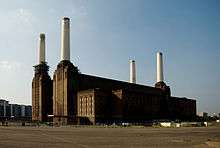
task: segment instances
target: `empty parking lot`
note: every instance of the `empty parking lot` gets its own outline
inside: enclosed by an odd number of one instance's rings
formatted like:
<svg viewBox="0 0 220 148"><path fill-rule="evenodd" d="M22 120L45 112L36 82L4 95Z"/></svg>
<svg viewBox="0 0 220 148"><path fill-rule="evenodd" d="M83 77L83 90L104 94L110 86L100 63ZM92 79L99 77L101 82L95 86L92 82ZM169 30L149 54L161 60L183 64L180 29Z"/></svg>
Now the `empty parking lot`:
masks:
<svg viewBox="0 0 220 148"><path fill-rule="evenodd" d="M207 127L209 128L201 127L173 128L137 128L133 127L125 128L115 128L93 127L0 127L0 147L9 148L14 148L12 147L21 148L39 148L72 147L86 148L89 147L99 148L108 147L115 147L119 148L136 147L140 148L149 147L211 147L220 147L220 127Z"/></svg>

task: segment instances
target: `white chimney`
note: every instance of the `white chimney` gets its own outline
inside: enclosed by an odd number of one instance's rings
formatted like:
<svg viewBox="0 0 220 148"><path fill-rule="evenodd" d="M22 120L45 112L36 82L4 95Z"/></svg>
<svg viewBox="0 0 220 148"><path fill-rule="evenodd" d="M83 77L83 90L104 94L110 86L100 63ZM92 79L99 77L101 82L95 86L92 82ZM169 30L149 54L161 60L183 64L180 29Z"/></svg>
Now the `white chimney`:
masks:
<svg viewBox="0 0 220 148"><path fill-rule="evenodd" d="M41 33L40 35L39 42L39 64L46 62L45 61L45 34Z"/></svg>
<svg viewBox="0 0 220 148"><path fill-rule="evenodd" d="M136 74L135 61L133 60L129 60L130 66L130 83L136 83Z"/></svg>
<svg viewBox="0 0 220 148"><path fill-rule="evenodd" d="M157 82L163 82L164 81L163 72L163 64L162 53L161 52L157 52Z"/></svg>
<svg viewBox="0 0 220 148"><path fill-rule="evenodd" d="M70 19L66 17L65 16L62 20L62 24L61 37L61 61L64 60L70 60Z"/></svg>

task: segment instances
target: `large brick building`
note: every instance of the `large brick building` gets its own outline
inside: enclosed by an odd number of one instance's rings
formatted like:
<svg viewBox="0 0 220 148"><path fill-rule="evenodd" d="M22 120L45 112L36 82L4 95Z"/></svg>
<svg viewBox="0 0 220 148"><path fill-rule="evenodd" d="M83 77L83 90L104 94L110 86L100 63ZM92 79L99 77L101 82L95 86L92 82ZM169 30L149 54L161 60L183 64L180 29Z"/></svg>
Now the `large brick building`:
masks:
<svg viewBox="0 0 220 148"><path fill-rule="evenodd" d="M168 89L152 87L108 79L93 76L82 74L78 74L78 79L77 106L77 116L79 123L84 124L106 123L129 122L142 122L152 120L157 120L166 119L173 120L177 119L188 120L194 119L196 115L196 101L191 99L183 98L179 98L170 96L170 92L169 87L165 86Z"/></svg>
<svg viewBox="0 0 220 148"><path fill-rule="evenodd" d="M183 120L192 120L196 115L196 101L191 99L172 97L169 86L164 83L163 76L162 52L157 54L157 82L154 87L147 86L136 84L135 64L133 59L130 64L130 82L126 82L88 75L80 73L77 67L74 66L70 61L70 29L69 18L63 18L62 22L61 53L61 60L57 66L53 76L53 80L51 80L48 74L48 67L45 63L45 42L40 42L40 52L39 65L35 66L35 76L32 83L32 102L33 106L32 119L42 121L48 121L48 116L52 117L55 123L66 124L70 123L81 124L111 123L124 122L142 122L152 120L159 120L163 119L174 120L178 119Z"/></svg>

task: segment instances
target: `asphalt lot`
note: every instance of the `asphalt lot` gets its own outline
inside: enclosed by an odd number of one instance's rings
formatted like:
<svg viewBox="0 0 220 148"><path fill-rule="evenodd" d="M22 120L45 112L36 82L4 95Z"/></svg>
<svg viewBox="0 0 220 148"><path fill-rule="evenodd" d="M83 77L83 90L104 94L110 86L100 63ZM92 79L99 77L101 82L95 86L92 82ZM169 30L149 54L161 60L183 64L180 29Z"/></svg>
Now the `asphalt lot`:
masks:
<svg viewBox="0 0 220 148"><path fill-rule="evenodd" d="M91 147L98 148L107 148L111 147L122 148L131 148L162 147L191 147L202 148L213 147L220 148L220 127L198 127L176 128L137 128L133 127L127 128L113 128L91 127L37 127L0 127L0 148L54 148L58 147L85 148Z"/></svg>

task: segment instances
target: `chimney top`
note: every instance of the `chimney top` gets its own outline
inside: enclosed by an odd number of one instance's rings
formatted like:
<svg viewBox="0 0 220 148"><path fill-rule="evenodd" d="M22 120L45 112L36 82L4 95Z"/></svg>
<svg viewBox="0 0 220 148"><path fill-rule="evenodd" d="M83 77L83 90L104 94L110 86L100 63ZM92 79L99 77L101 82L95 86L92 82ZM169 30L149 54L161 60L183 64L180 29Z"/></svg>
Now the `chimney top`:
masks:
<svg viewBox="0 0 220 148"><path fill-rule="evenodd" d="M161 55L162 55L162 52L156 52Z"/></svg>
<svg viewBox="0 0 220 148"><path fill-rule="evenodd" d="M64 22L65 21L69 21L71 19L67 17L63 17Z"/></svg>
<svg viewBox="0 0 220 148"><path fill-rule="evenodd" d="M45 34L44 33L40 33L40 37L41 39L45 39Z"/></svg>

